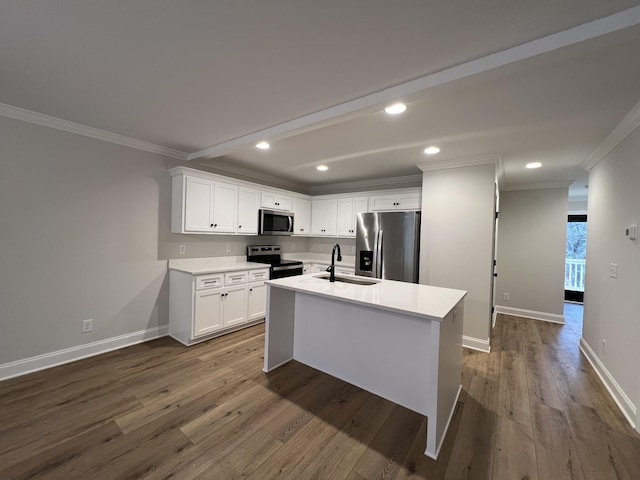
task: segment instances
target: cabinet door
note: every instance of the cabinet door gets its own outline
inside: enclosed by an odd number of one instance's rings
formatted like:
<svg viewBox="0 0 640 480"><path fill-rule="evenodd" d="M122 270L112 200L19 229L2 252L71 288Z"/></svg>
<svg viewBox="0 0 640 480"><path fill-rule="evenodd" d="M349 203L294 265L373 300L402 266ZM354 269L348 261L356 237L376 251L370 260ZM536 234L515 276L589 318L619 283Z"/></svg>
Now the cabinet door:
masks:
<svg viewBox="0 0 640 480"><path fill-rule="evenodd" d="M311 202L305 199L293 198L292 204L294 215L294 235L311 235Z"/></svg>
<svg viewBox="0 0 640 480"><path fill-rule="evenodd" d="M397 198L397 209L402 210L421 210L421 194L417 192L411 192L413 193L399 194Z"/></svg>
<svg viewBox="0 0 640 480"><path fill-rule="evenodd" d="M373 212L377 211L381 211L396 210L397 196L395 195L380 195L369 197L369 211Z"/></svg>
<svg viewBox="0 0 640 480"><path fill-rule="evenodd" d="M316 201L312 201L312 232L314 235L325 236L335 236L337 229L337 200L320 200Z"/></svg>
<svg viewBox="0 0 640 480"><path fill-rule="evenodd" d="M259 192L256 190L243 187L238 188L238 219L237 234L258 234L258 220L259 198Z"/></svg>
<svg viewBox="0 0 640 480"><path fill-rule="evenodd" d="M195 300L193 333L193 337L208 334L220 329L223 327L223 320L221 314L221 309L222 289L209 289L195 292Z"/></svg>
<svg viewBox="0 0 640 480"><path fill-rule="evenodd" d="M275 192L263 191L261 194L261 204L262 208L266 208L279 210L290 211L291 209L291 197L286 196Z"/></svg>
<svg viewBox="0 0 640 480"><path fill-rule="evenodd" d="M237 197L238 193L237 186L224 183L215 182L213 209L213 231L217 233L236 233L237 204Z"/></svg>
<svg viewBox="0 0 640 480"><path fill-rule="evenodd" d="M354 229L353 199L339 199L337 205L337 235L343 237L353 236L355 234Z"/></svg>
<svg viewBox="0 0 640 480"><path fill-rule="evenodd" d="M240 285L242 286L229 287L224 289L224 296L222 300L223 323L224 327L228 327L247 322L247 285Z"/></svg>
<svg viewBox="0 0 640 480"><path fill-rule="evenodd" d="M191 232L212 232L214 184L213 182L193 177L186 177L185 182L184 210L185 220L184 230Z"/></svg>
<svg viewBox="0 0 640 480"><path fill-rule="evenodd" d="M266 294L267 286L263 283L255 283L249 285L248 300L248 320L250 321L266 317Z"/></svg>

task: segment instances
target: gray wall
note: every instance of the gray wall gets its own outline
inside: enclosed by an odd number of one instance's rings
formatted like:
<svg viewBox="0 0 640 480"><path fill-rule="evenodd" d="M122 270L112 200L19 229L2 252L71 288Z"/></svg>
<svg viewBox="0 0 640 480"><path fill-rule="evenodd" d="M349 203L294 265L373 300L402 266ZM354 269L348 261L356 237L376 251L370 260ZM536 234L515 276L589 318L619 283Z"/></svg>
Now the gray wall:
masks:
<svg viewBox="0 0 640 480"><path fill-rule="evenodd" d="M170 201L170 177L165 170L176 163L163 157L60 131L0 117L0 331L0 364L163 325L168 321L166 262L160 252L167 250L163 242L169 227ZM94 332L81 335L81 320L94 318Z"/></svg>
<svg viewBox="0 0 640 480"><path fill-rule="evenodd" d="M496 306L500 306L549 314L553 320L563 321L564 293L564 273L566 242L566 229L568 210L568 188L532 189L531 190L503 191L500 196L500 215L498 227L497 266L498 277L496 281ZM504 300L504 293L508 293L511 300Z"/></svg>
<svg viewBox="0 0 640 480"><path fill-rule="evenodd" d="M420 283L466 290L464 325L463 335L488 343L491 320L491 297L493 237L493 221L495 213L495 166L491 164L423 172Z"/></svg>
<svg viewBox="0 0 640 480"><path fill-rule="evenodd" d="M636 408L640 406L640 245L639 240L631 241L623 235L625 226L640 223L640 130L636 130L589 172L588 235L583 338ZM609 267L612 262L618 265L618 279L609 277ZM602 348L602 339L606 340L606 349ZM640 426L640 414L636 420Z"/></svg>

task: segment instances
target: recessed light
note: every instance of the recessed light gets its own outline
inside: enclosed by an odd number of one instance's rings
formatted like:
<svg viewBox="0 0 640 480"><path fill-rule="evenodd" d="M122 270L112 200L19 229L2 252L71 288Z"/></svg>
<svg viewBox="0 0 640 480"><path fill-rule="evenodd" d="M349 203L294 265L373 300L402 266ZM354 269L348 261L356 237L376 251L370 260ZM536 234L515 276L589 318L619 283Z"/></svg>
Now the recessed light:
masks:
<svg viewBox="0 0 640 480"><path fill-rule="evenodd" d="M439 148L435 146L430 146L426 148L425 147L424 153L428 155L432 155L436 154L440 152L440 148Z"/></svg>
<svg viewBox="0 0 640 480"><path fill-rule="evenodd" d="M269 143L265 141L262 141L256 144L256 148L264 150L266 150L270 148L270 144Z"/></svg>
<svg viewBox="0 0 640 480"><path fill-rule="evenodd" d="M385 108L385 112L391 115L395 115L403 113L407 108L406 104L398 102Z"/></svg>
<svg viewBox="0 0 640 480"><path fill-rule="evenodd" d="M531 162L526 164L526 168L529 169L536 169L541 167L543 165L539 162Z"/></svg>
<svg viewBox="0 0 640 480"><path fill-rule="evenodd" d="M328 166L324 165L320 165L315 168L319 171L321 171L323 172L328 170Z"/></svg>

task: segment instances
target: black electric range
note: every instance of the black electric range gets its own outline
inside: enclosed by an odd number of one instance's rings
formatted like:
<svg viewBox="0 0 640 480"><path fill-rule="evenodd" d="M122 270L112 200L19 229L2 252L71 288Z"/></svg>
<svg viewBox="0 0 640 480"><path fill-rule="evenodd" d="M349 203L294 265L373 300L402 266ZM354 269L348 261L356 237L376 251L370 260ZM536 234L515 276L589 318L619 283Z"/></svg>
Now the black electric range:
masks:
<svg viewBox="0 0 640 480"><path fill-rule="evenodd" d="M268 245L264 246L247 246L247 261L268 264L270 265L270 279L274 279L281 278L303 274L303 261L283 260L281 257L281 247L278 245Z"/></svg>

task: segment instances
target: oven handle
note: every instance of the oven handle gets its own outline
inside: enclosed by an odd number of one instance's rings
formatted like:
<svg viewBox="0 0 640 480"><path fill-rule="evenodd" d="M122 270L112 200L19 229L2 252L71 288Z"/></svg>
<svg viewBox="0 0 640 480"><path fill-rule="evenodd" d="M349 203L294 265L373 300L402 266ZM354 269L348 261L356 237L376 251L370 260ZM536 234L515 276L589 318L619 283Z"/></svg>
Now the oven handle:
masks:
<svg viewBox="0 0 640 480"><path fill-rule="evenodd" d="M272 271L282 271L298 269L302 269L304 265L300 264L298 265L278 266L271 267Z"/></svg>

